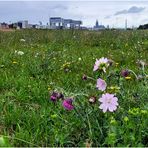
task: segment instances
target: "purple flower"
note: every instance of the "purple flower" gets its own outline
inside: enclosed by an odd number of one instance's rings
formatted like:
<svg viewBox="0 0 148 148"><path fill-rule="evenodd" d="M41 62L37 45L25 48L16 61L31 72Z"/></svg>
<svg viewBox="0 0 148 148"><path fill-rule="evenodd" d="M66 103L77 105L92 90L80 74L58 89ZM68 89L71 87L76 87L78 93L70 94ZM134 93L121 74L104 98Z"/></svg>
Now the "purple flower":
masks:
<svg viewBox="0 0 148 148"><path fill-rule="evenodd" d="M58 93L58 97L57 95L58 99L62 98L60 99L64 99L64 95L62 93Z"/></svg>
<svg viewBox="0 0 148 148"><path fill-rule="evenodd" d="M65 99L62 104L65 109L68 110L73 110L74 108L73 103L72 105L73 100L70 98L66 99Z"/></svg>
<svg viewBox="0 0 148 148"><path fill-rule="evenodd" d="M82 78L82 80L87 80L87 76L84 74Z"/></svg>
<svg viewBox="0 0 148 148"><path fill-rule="evenodd" d="M50 97L51 101L56 101L61 98L62 98L63 100L64 96L62 93L54 92L53 92Z"/></svg>
<svg viewBox="0 0 148 148"><path fill-rule="evenodd" d="M99 78L98 80L97 78L97 83L96 88L97 86L98 90L104 91L106 89L107 85L106 83L103 79Z"/></svg>
<svg viewBox="0 0 148 148"><path fill-rule="evenodd" d="M109 66L112 66L114 62L113 60L109 59L108 60Z"/></svg>
<svg viewBox="0 0 148 148"><path fill-rule="evenodd" d="M115 111L117 109L118 103L118 98L113 95L115 94L111 94L108 93L104 94L103 94L101 98L99 100L102 104L98 107L103 110L104 113L108 110L111 112Z"/></svg>
<svg viewBox="0 0 148 148"><path fill-rule="evenodd" d="M50 97L51 101L57 101L58 97L58 93L57 92L53 92L51 96Z"/></svg>
<svg viewBox="0 0 148 148"><path fill-rule="evenodd" d="M131 73L127 70L122 70L121 72L121 76L125 77L129 76L129 73Z"/></svg>

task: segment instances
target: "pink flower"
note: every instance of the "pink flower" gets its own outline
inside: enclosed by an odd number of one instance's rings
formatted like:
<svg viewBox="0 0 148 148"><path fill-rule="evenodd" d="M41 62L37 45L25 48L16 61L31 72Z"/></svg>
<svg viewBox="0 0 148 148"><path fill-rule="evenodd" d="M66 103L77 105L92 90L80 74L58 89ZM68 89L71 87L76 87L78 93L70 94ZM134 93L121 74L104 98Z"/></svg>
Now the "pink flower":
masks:
<svg viewBox="0 0 148 148"><path fill-rule="evenodd" d="M107 58L101 57L103 58L98 59L100 60L96 59L96 60L93 71L95 71L99 69L104 71L105 73L106 71L106 69L109 65L108 61L109 62Z"/></svg>
<svg viewBox="0 0 148 148"><path fill-rule="evenodd" d="M70 97L69 99L65 99L62 104L65 109L68 110L73 110L74 108L73 104L72 103L73 101Z"/></svg>
<svg viewBox="0 0 148 148"><path fill-rule="evenodd" d="M118 102L118 98L113 95L115 94L111 94L107 93L105 94L101 95L103 96L98 100L102 103L99 107L101 110L102 108L104 113L108 110L111 112L115 111L117 108L118 104L117 100Z"/></svg>
<svg viewBox="0 0 148 148"><path fill-rule="evenodd" d="M97 78L97 83L96 88L97 86L98 90L104 91L106 89L107 85L105 81L100 78L98 80Z"/></svg>

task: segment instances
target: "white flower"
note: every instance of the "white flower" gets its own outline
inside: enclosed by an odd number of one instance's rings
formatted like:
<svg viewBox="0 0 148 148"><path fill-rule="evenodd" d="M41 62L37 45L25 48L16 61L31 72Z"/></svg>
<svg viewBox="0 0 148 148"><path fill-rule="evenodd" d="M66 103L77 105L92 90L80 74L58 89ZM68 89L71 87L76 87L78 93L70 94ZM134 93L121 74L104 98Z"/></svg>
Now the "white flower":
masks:
<svg viewBox="0 0 148 148"><path fill-rule="evenodd" d="M37 53L36 52L35 57L38 57L39 53Z"/></svg>
<svg viewBox="0 0 148 148"><path fill-rule="evenodd" d="M78 59L80 62L82 60L80 56Z"/></svg>
<svg viewBox="0 0 148 148"><path fill-rule="evenodd" d="M20 39L21 42L25 42L27 40L23 39Z"/></svg>
<svg viewBox="0 0 148 148"><path fill-rule="evenodd" d="M96 60L93 71L95 71L99 69L104 70L102 71L106 72L106 68L109 66L109 62L108 64L109 60L107 58L101 57L103 58L98 59L100 60L96 59Z"/></svg>
<svg viewBox="0 0 148 148"><path fill-rule="evenodd" d="M19 55L23 55L25 53L22 51L18 51L17 54Z"/></svg>

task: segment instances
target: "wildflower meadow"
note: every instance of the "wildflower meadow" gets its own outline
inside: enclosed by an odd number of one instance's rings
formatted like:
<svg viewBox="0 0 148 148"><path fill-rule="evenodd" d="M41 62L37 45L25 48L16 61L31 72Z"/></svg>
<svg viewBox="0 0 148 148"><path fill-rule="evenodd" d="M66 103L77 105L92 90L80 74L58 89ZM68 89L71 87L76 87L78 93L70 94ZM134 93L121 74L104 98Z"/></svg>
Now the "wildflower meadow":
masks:
<svg viewBox="0 0 148 148"><path fill-rule="evenodd" d="M0 32L0 146L5 147L10 146L17 147L21 146L26 147L30 146L33 147L148 147L148 31L134 30L124 31L126 30L111 30L97 31L75 30L24 30L26 29L9 32Z"/></svg>

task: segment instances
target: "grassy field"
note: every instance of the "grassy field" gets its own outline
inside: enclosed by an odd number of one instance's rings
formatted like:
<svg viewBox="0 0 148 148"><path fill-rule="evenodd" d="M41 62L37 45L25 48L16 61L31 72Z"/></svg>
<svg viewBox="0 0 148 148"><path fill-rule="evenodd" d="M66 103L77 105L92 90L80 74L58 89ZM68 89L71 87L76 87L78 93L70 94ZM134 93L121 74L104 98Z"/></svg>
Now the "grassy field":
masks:
<svg viewBox="0 0 148 148"><path fill-rule="evenodd" d="M148 31L103 31L99 32L70 30L58 30L54 31L46 30L22 30L13 32L0 32L0 146L54 146L59 147L82 146L86 147L97 146L131 146L148 147ZM107 87L106 92L115 94L118 99L119 106L116 111L112 112L108 111L104 113L99 107L101 103L97 100L102 96L103 92L95 88L98 76L107 82ZM52 101L50 97L53 91L59 92L63 94L65 98L72 98L74 109L69 111L65 109L62 105L63 100ZM94 72L93 69L96 59L100 59L102 56L112 60L112 64L106 69L106 73L99 71ZM121 70L126 70L130 71L128 77L121 76ZM91 97L96 98L96 102L92 103L89 102ZM84 74L86 78L84 80Z"/></svg>

